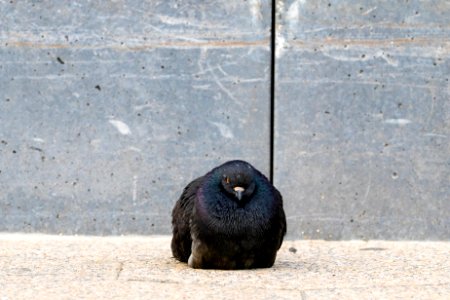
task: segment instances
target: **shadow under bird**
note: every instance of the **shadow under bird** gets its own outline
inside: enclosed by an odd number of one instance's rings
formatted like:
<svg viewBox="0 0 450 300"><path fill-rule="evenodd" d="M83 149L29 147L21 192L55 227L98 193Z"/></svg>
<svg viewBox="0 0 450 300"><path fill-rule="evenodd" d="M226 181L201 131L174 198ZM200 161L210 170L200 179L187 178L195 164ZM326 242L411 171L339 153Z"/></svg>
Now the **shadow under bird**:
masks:
<svg viewBox="0 0 450 300"><path fill-rule="evenodd" d="M238 160L233 160L225 163L213 169L205 175L194 180L185 187L172 212L172 222L173 234L171 245L173 256L180 261L185 262L192 268L217 269L233 269L266 268L271 267L274 263L276 254L282 243L286 230L286 221L281 194L269 181L264 175L247 162Z"/></svg>

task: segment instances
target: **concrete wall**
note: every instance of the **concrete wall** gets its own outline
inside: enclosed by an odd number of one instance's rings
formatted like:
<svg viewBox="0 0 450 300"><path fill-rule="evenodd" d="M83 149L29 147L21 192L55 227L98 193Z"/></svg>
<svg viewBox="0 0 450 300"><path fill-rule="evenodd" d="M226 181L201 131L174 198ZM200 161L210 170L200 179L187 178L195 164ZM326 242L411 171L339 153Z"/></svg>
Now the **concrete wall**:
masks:
<svg viewBox="0 0 450 300"><path fill-rule="evenodd" d="M271 66L271 2L257 0L237 1L35 1L0 2L0 231L42 232L72 234L146 234L170 232L170 211L185 184L223 161L234 158L247 159L266 174L270 172ZM284 195L290 237L338 239L359 238L450 239L450 104L449 100L450 40L450 4L446 1L290 1L277 1L274 119L274 181Z"/></svg>
<svg viewBox="0 0 450 300"><path fill-rule="evenodd" d="M450 239L450 90L449 86L450 66L450 1L351 1L312 1L278 1L275 127L275 182L285 195L291 234L305 238L346 239L352 238L363 239Z"/></svg>
<svg viewBox="0 0 450 300"><path fill-rule="evenodd" d="M271 7L268 1L235 2L231 1L57 1L3 1L0 5L0 140L0 231L12 231L91 234L170 233L170 211L186 183L225 160L239 158L249 160L264 172L269 172L270 126L270 47Z"/></svg>

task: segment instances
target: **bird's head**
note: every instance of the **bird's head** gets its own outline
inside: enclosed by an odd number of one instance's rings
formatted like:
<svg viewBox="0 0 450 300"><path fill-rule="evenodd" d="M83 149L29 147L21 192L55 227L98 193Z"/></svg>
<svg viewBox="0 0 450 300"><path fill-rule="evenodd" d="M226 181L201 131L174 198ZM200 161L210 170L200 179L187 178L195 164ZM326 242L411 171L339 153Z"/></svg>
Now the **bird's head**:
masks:
<svg viewBox="0 0 450 300"><path fill-rule="evenodd" d="M226 193L227 193L239 202L245 201L247 199L254 193L255 189L254 175L254 171L253 167L249 164L245 162L241 161L232 161L223 165L220 170L221 174L221 184Z"/></svg>

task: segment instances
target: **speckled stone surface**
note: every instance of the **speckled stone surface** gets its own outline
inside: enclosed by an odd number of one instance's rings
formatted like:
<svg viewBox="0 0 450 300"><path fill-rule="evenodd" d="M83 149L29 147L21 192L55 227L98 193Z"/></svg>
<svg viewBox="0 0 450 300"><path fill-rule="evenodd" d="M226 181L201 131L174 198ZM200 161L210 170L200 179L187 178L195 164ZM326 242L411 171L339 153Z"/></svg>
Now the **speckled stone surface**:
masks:
<svg viewBox="0 0 450 300"><path fill-rule="evenodd" d="M169 236L91 237L2 234L0 238L0 299L145 299L447 299L450 295L450 262L448 258L450 242L344 241L285 241L273 268L267 269L236 271L200 270L191 269L171 257Z"/></svg>
<svg viewBox="0 0 450 300"><path fill-rule="evenodd" d="M285 198L290 236L303 239L369 239L450 240L450 184L450 103L449 99L450 41L450 1L378 1L278 0L277 5L277 34L275 88L275 125L274 182Z"/></svg>
<svg viewBox="0 0 450 300"><path fill-rule="evenodd" d="M0 172L0 231L100 235L141 234L170 234L170 212L185 185L217 165L231 159L246 159L268 175L270 162L270 44L271 8L270 1L140 1L0 1Z"/></svg>

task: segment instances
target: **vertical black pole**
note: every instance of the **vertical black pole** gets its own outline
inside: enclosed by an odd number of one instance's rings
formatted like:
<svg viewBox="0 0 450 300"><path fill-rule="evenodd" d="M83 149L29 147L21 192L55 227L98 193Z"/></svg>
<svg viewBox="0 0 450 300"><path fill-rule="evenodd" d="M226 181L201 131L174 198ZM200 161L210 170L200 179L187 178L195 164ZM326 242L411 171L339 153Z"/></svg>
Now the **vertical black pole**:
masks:
<svg viewBox="0 0 450 300"><path fill-rule="evenodd" d="M274 124L275 118L275 55L276 47L275 43L276 39L276 0L272 0L271 19L271 51L270 90L270 180L273 184L274 176L274 130L275 122Z"/></svg>

